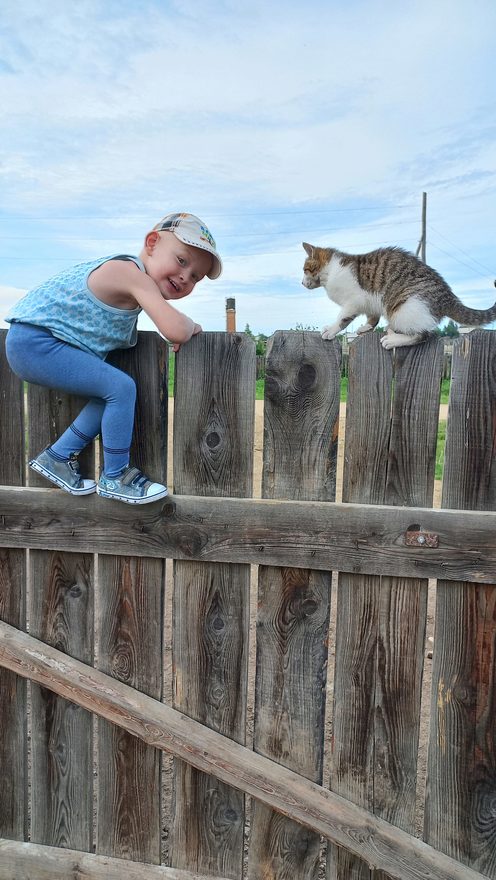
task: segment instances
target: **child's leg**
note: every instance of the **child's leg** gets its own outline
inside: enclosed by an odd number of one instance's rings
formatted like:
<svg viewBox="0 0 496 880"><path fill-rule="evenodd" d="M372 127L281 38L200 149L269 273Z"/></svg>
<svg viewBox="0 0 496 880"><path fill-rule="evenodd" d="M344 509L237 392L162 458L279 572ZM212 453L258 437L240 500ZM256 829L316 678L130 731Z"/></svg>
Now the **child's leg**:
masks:
<svg viewBox="0 0 496 880"><path fill-rule="evenodd" d="M89 402L68 429L50 448L56 457L67 459L71 453L77 453L101 431L104 448L104 469L106 474L115 475L129 464L129 450L133 431L136 388L134 381L131 377L97 357L53 337L49 331L29 325L13 324L7 336L7 355L11 368L26 381L61 390L89 398Z"/></svg>
<svg viewBox="0 0 496 880"><path fill-rule="evenodd" d="M65 460L73 453L77 454L101 432L102 437L104 460L104 473L108 476L116 476L129 464L129 450L131 443L134 420L136 389L134 382L127 374L115 368L105 365L115 372L110 375L107 392L102 387L102 399L90 400L66 431L51 445L51 451Z"/></svg>

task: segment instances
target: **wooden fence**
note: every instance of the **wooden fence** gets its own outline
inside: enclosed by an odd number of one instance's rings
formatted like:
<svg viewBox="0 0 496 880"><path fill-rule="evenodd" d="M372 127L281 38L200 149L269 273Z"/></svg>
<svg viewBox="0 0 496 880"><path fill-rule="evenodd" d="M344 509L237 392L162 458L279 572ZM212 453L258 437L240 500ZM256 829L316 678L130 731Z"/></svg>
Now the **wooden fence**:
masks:
<svg viewBox="0 0 496 880"><path fill-rule="evenodd" d="M341 348L311 332L277 332L269 343L266 366L261 499L253 499L254 430L256 359L254 342L241 334L204 333L182 348L176 359L173 431L173 496L138 509L92 496L74 499L27 472L26 461L69 423L80 402L31 385L27 392L10 372L0 345L1 430L0 487L0 878L189 878L204 875L249 880L326 877L330 880L473 880L496 876L496 690L496 334L477 330L455 342L441 507L432 510L443 354L439 340L393 353L382 350L377 333L358 338L350 348L345 438L340 404ZM157 479L167 475L167 345L154 333L141 333L136 351L119 354L118 363L138 378L139 390L133 462ZM436 626L432 661L425 658L429 600L435 590ZM342 502L336 502L338 447L343 449ZM418 751L426 729L429 748L426 775ZM89 474L99 450L90 450L82 465ZM433 689L422 696L428 664Z"/></svg>
<svg viewBox="0 0 496 880"><path fill-rule="evenodd" d="M443 339L443 355L442 378L450 380L451 376L452 354L453 344L451 340L447 344ZM348 377L349 349L349 343L342 341L341 372L343 377ZM266 359L264 355L258 355L256 359L256 373L257 379L265 377Z"/></svg>

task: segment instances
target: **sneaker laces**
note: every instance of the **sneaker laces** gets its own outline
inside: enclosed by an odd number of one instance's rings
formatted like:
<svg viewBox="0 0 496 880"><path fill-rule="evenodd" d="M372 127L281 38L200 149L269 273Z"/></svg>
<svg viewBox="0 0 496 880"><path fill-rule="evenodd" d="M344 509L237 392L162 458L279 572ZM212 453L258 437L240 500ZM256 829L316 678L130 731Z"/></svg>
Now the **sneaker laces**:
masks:
<svg viewBox="0 0 496 880"><path fill-rule="evenodd" d="M142 473L138 472L132 480L130 484L138 488L143 488L146 483L151 481Z"/></svg>

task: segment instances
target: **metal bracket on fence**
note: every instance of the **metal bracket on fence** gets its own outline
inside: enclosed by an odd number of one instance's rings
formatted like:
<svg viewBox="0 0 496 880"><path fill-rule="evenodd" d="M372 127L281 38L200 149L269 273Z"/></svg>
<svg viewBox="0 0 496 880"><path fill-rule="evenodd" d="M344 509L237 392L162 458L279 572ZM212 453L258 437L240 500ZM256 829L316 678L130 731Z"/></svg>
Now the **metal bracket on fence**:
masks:
<svg viewBox="0 0 496 880"><path fill-rule="evenodd" d="M423 531L419 526L413 526L405 532L405 544L408 546L431 548L437 548L439 545L439 536L435 533Z"/></svg>

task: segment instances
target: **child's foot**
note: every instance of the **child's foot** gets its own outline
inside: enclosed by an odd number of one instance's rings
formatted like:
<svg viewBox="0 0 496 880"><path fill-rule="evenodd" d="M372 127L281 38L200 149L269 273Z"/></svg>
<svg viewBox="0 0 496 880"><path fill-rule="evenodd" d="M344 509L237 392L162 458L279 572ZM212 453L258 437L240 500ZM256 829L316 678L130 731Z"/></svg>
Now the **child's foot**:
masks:
<svg viewBox="0 0 496 880"><path fill-rule="evenodd" d="M153 482L136 468L129 466L117 477L108 477L101 475L96 488L97 494L104 497L132 504L146 504L164 498L169 492L164 485Z"/></svg>
<svg viewBox="0 0 496 880"><path fill-rule="evenodd" d="M29 466L34 470L64 490L73 495L87 495L96 492L96 483L94 480L81 478L78 461L75 455L71 455L70 459L60 461L55 458L45 449L34 459L29 462Z"/></svg>

